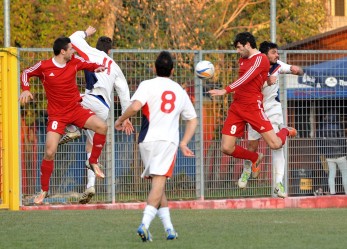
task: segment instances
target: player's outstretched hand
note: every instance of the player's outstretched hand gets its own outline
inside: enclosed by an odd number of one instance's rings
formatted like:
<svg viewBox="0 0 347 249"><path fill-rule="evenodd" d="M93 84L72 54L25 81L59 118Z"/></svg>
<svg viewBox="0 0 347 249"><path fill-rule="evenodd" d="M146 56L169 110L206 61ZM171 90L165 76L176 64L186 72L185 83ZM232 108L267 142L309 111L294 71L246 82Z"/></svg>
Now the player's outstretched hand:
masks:
<svg viewBox="0 0 347 249"><path fill-rule="evenodd" d="M19 101L21 104L25 104L29 102L31 100L33 100L33 96L31 92L27 90L26 90L22 92L19 97Z"/></svg>
<svg viewBox="0 0 347 249"><path fill-rule="evenodd" d="M123 128L122 123L118 118L115 122L115 129L119 131L121 131Z"/></svg>
<svg viewBox="0 0 347 249"><path fill-rule="evenodd" d="M128 135L132 134L134 130L134 128L130 120L128 119L126 119L122 124L123 129L122 130Z"/></svg>
<svg viewBox="0 0 347 249"><path fill-rule="evenodd" d="M193 151L190 150L186 144L180 143L180 146L179 146L184 156L190 157L194 157L195 156Z"/></svg>
<svg viewBox="0 0 347 249"><path fill-rule="evenodd" d="M226 94L226 90L224 89L213 89L207 92L210 94L211 94L212 98L214 96L221 96Z"/></svg>
<svg viewBox="0 0 347 249"><path fill-rule="evenodd" d="M87 37L88 37L92 35L96 32L96 29L94 27L90 26L86 29L85 33L86 31Z"/></svg>

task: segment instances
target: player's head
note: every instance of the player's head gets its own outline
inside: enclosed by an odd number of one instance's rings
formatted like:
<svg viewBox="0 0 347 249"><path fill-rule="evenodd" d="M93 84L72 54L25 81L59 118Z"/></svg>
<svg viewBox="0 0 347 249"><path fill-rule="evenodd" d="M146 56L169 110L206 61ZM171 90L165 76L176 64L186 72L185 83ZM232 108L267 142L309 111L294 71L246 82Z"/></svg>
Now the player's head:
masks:
<svg viewBox="0 0 347 249"><path fill-rule="evenodd" d="M100 38L99 36L96 46L97 49L103 51L107 54L110 54L110 52L112 48L112 39L106 36L101 36Z"/></svg>
<svg viewBox="0 0 347 249"><path fill-rule="evenodd" d="M248 58L252 49L256 49L256 42L255 38L251 33L247 32L244 32L237 34L233 43L235 48L236 48L241 57L246 58Z"/></svg>
<svg viewBox="0 0 347 249"><path fill-rule="evenodd" d="M71 41L70 38L66 37L59 37L54 41L53 48L54 54L57 56L61 54L66 62L70 60L72 55L75 51L72 47Z"/></svg>
<svg viewBox="0 0 347 249"><path fill-rule="evenodd" d="M168 77L171 75L173 68L173 60L170 53L167 51L162 51L158 56L155 62L155 67L157 76L162 77Z"/></svg>
<svg viewBox="0 0 347 249"><path fill-rule="evenodd" d="M270 64L275 64L279 58L278 49L278 45L275 43L270 42L266 41L265 41L260 44L259 49L260 52L266 54L270 62Z"/></svg>

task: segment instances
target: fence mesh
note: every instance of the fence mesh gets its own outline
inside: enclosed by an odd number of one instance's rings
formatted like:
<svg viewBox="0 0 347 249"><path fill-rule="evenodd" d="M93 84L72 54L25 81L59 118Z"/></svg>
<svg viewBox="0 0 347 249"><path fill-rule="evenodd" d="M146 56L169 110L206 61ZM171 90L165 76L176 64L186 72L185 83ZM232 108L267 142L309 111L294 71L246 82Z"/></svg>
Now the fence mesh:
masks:
<svg viewBox="0 0 347 249"><path fill-rule="evenodd" d="M243 161L225 155L220 151L221 131L228 108L232 100L230 96L212 99L206 92L211 89L224 87L237 78L238 56L235 51L171 51L175 59L175 65L173 79L186 89L197 110L199 121L198 129L190 145L196 154L195 158L185 158L179 151L173 178L169 180L167 187L167 195L170 200L233 198L249 197L272 196L273 188L272 152L261 139L259 150L266 156L260 167L262 172L257 179L251 179L246 189L242 190L238 188L237 183L242 171ZM298 136L289 140L285 146L286 156L285 186L289 196L304 195L312 195L317 191L329 193L328 177L329 171L326 161L326 157L317 150L317 141L316 130L323 121L328 110L335 109L342 118L341 122L344 127L346 112L345 71L346 51L292 51L282 50L279 58L286 63L302 67L306 73L302 77L287 75L280 77L280 97L287 124L298 129ZM128 136L113 129L114 119L121 114L120 104L115 92L113 110L108 121L109 127L107 142L102 155L101 162L105 167L106 176L105 180L97 180L96 189L97 195L91 200L95 203L104 203L138 201L145 201L149 188L149 182L140 178L143 169L137 143L137 138L140 127L140 113L132 119L136 133ZM21 107L21 123L22 199L23 205L31 205L33 196L40 190L40 166L44 150L47 116L46 111L46 100L41 82L34 78L31 82L31 89L36 98L28 105ZM86 183L85 152L85 135L80 139L59 147L55 162L55 169L52 177L49 202L56 203L75 203L85 188ZM155 50L140 51L136 50L112 50L112 56L122 70L127 80L132 95L141 81L155 77L153 70L156 57L159 51ZM52 56L50 49L20 49L20 66L21 70ZM207 81L201 81L194 76L194 67L199 60L209 60L214 64L216 71L214 78ZM336 193L344 193L341 171L337 169L336 182ZM77 80L81 92L84 92L84 76L79 72ZM238 141L242 146L247 147L246 135ZM343 127L343 136L335 139L346 140ZM184 129L184 122L181 126L181 136Z"/></svg>

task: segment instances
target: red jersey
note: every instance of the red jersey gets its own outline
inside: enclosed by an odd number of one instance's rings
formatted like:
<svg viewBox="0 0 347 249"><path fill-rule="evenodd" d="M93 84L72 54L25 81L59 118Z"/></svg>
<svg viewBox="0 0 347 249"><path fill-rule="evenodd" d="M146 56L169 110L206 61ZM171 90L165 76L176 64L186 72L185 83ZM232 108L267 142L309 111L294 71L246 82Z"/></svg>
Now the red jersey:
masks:
<svg viewBox="0 0 347 249"><path fill-rule="evenodd" d="M234 100L241 103L248 104L257 100L262 100L263 96L261 91L265 81L267 81L270 64L268 59L266 55L259 52L246 59L241 57L239 60L239 78L224 89L229 93L235 92L234 96Z"/></svg>
<svg viewBox="0 0 347 249"><path fill-rule="evenodd" d="M21 78L22 90L30 90L29 79L34 76L39 77L44 87L48 103L47 111L49 115L57 115L62 114L62 115L75 107L77 102L81 102L81 99L76 80L76 75L77 71L85 69L93 71L102 65L86 61L82 58L72 54L71 60L67 62L64 66L54 63L53 59L43 60L31 67L23 71Z"/></svg>

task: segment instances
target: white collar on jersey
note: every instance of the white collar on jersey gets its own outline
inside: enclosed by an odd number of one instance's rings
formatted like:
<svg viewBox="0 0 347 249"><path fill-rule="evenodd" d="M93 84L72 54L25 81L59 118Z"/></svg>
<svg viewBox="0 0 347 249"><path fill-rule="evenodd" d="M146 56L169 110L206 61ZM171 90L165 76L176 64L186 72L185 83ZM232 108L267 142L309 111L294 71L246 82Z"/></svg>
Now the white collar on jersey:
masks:
<svg viewBox="0 0 347 249"><path fill-rule="evenodd" d="M58 63L54 58L53 56L52 60L53 64L58 67L60 68L64 68L66 65L66 63L62 64Z"/></svg>

